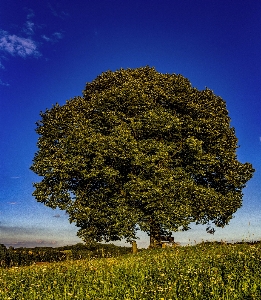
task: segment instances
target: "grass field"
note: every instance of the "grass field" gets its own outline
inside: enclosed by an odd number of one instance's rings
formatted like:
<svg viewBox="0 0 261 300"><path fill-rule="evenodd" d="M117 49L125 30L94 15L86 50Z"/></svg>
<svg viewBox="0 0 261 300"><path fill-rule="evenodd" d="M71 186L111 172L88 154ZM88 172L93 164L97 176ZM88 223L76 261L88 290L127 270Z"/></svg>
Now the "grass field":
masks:
<svg viewBox="0 0 261 300"><path fill-rule="evenodd" d="M37 299L55 299L59 300L68 299L140 299L177 300L214 299L261 299L261 243L252 245L244 244L233 244L203 243L198 245L154 250L145 250L135 255L126 255L115 258L108 258L62 262L7 269L0 269L0 299L24 300Z"/></svg>

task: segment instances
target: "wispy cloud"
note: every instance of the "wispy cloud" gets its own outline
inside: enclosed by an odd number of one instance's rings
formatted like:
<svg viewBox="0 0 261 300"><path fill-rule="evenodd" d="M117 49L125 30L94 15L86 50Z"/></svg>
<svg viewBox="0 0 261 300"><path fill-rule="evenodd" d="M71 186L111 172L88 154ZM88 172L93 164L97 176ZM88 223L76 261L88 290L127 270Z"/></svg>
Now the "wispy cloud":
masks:
<svg viewBox="0 0 261 300"><path fill-rule="evenodd" d="M1 31L0 34L0 50L3 52L11 54L13 56L19 56L24 58L28 56L31 56L38 57L42 54L38 51L36 42L29 38L26 38L20 37L16 35L11 35L6 31Z"/></svg>
<svg viewBox="0 0 261 300"><path fill-rule="evenodd" d="M43 38L46 42L50 42L55 43L62 39L63 39L63 34L60 32L55 32L50 36L49 37L45 35L40 36L42 37L42 40Z"/></svg>
<svg viewBox="0 0 261 300"><path fill-rule="evenodd" d="M23 32L28 35L29 35L29 36L34 34L34 29L35 25L34 22L33 22L29 20L25 23L24 29L23 27Z"/></svg>
<svg viewBox="0 0 261 300"><path fill-rule="evenodd" d="M53 36L57 39L62 39L63 38L63 34L59 32L55 32L54 34L53 32Z"/></svg>
<svg viewBox="0 0 261 300"><path fill-rule="evenodd" d="M44 237L39 237L45 232L45 228L37 228L22 227L16 226L0 225L1 239L1 243L5 244L7 247L12 246L16 248L19 247L27 247L48 246L57 245L58 241Z"/></svg>
<svg viewBox="0 0 261 300"><path fill-rule="evenodd" d="M3 244L7 247L9 248L11 246L15 248L18 248L22 247L26 248L43 247L57 247L59 246L57 241L51 240L29 240L15 241L12 239L3 239Z"/></svg>
<svg viewBox="0 0 261 300"><path fill-rule="evenodd" d="M1 63L1 60L0 63L0 69L5 69L4 65Z"/></svg>
<svg viewBox="0 0 261 300"><path fill-rule="evenodd" d="M0 78L0 85L5 86L10 86L10 84L8 83L3 82Z"/></svg>
<svg viewBox="0 0 261 300"><path fill-rule="evenodd" d="M32 19L35 15L33 10L32 9L28 9L27 20L23 27L22 32L26 34L27 35L31 36L34 35L35 31L35 24L32 20Z"/></svg>
<svg viewBox="0 0 261 300"><path fill-rule="evenodd" d="M27 15L27 19L30 19L34 17L35 15L34 11L31 9L25 9L28 11Z"/></svg>
<svg viewBox="0 0 261 300"><path fill-rule="evenodd" d="M3 235L10 236L10 237L16 235L25 235L23 234L30 235L34 235L36 231L32 228L27 228L16 226L12 226L0 225L0 230Z"/></svg>
<svg viewBox="0 0 261 300"><path fill-rule="evenodd" d="M48 42L51 41L51 38L50 38L45 35L40 36L43 37L41 38Z"/></svg>
<svg viewBox="0 0 261 300"><path fill-rule="evenodd" d="M37 43L33 40L30 38L19 37L19 36L10 34L6 31L2 30L1 32L0 30L0 58L5 58L7 54L24 58L29 57L37 57L41 56L41 54L38 49L37 47ZM0 85L8 87L10 84L6 82L5 82L0 79ZM4 70L4 66L3 66L0 61L0 68Z"/></svg>
<svg viewBox="0 0 261 300"><path fill-rule="evenodd" d="M52 13L55 17L60 17L58 18L64 19L68 17L69 15L69 13L64 12L66 11L61 10L57 7L55 7L49 3L48 4L48 5Z"/></svg>
<svg viewBox="0 0 261 300"><path fill-rule="evenodd" d="M5 67L2 62L5 60L8 60L10 55L14 57L21 57L24 59L31 57L37 58L43 55L38 48L46 42L56 43L64 37L62 32L57 31L50 35L42 34L37 35L37 30L44 28L33 21L35 14L32 9L25 8L26 14L26 20L19 32L11 33L0 28L0 70L5 70ZM67 16L68 14L55 8L49 4L50 8L54 16ZM0 78L0 86L9 86L11 85Z"/></svg>

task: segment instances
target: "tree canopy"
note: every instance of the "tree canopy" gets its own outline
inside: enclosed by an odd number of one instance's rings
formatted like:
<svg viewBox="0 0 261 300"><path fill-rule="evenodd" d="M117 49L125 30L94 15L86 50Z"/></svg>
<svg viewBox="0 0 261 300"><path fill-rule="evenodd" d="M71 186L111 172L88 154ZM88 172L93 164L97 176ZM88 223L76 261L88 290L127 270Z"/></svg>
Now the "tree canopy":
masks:
<svg viewBox="0 0 261 300"><path fill-rule="evenodd" d="M188 79L176 74L163 74L148 66L140 68L105 72L86 85L83 95L69 100L63 105L56 104L52 108L40 113L41 119L37 124L36 132L39 134L38 145L39 150L35 155L31 169L41 177L41 182L34 183L35 190L33 194L37 200L52 208L59 208L66 211L70 222L74 222L79 229L77 235L86 242L95 241L113 241L125 238L129 241L135 240L139 229L149 234L151 238L151 243L159 242L160 235L168 235L173 231L189 229L189 223L206 224L212 222L217 226L223 227L228 224L233 215L242 204L242 190L255 171L250 163L240 163L237 159L236 150L238 146L234 128L230 126L230 121L225 101L208 89L200 91L192 86Z"/></svg>

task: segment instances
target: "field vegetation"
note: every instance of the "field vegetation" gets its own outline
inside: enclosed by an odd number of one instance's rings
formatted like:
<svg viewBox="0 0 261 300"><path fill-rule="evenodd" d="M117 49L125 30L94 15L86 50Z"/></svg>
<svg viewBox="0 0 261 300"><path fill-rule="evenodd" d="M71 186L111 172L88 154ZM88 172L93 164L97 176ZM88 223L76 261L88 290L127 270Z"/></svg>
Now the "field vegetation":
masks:
<svg viewBox="0 0 261 300"><path fill-rule="evenodd" d="M37 299L41 300L50 299L126 299L140 299L177 300L184 299L188 300L203 299L261 299L261 242L250 244L201 243L197 245L162 249L144 250L135 255L127 254L117 257L97 258L77 260L68 260L63 262L45 263L38 265L20 267L0 268L0 299L15 299L24 300Z"/></svg>

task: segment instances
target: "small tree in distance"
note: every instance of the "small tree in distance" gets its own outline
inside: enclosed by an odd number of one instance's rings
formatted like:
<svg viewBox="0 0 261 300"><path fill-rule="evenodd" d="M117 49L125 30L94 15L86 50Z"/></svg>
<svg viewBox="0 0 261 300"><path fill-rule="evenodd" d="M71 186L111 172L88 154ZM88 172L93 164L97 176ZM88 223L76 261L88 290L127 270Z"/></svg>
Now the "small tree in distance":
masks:
<svg viewBox="0 0 261 300"><path fill-rule="evenodd" d="M159 73L149 66L135 69L121 69L115 72L110 71L103 73L92 82L87 84L82 97L75 97L62 106L56 104L52 108L40 113L42 119L37 124L36 132L40 135L38 142L39 151L35 155L31 169L42 178L41 182L34 183L35 190L33 194L37 200L54 209L58 207L68 213L70 222L74 222L79 229L77 235L87 242L114 241L124 239L130 242L136 239L137 230L142 230L150 235L151 247L159 244L161 235L171 235L171 231L188 230L190 223L205 224L211 222L220 227L225 226L242 203L242 190L254 171L251 164L238 162L236 154L237 142L234 128L230 127L230 120L225 102L208 89L200 91L192 87L189 80L180 75Z"/></svg>

